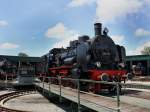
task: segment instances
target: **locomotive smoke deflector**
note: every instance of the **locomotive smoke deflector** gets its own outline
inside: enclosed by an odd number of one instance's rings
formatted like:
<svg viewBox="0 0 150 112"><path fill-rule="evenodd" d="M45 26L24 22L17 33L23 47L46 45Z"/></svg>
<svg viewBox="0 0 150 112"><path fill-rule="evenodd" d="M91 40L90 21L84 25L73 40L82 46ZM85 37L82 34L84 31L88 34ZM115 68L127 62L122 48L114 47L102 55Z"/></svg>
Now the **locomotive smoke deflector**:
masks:
<svg viewBox="0 0 150 112"><path fill-rule="evenodd" d="M94 26L95 32L95 36L101 36L102 34L102 24L100 23L95 23Z"/></svg>

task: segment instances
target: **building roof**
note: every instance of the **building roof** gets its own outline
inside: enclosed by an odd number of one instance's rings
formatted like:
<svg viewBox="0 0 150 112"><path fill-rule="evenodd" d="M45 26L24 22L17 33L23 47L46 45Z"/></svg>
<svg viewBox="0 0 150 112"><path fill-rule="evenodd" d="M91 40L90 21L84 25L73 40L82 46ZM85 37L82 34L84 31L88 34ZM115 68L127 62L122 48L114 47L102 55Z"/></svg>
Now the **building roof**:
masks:
<svg viewBox="0 0 150 112"><path fill-rule="evenodd" d="M0 58L4 58L10 60L10 61L19 62L19 61L24 62L41 62L43 60L39 57L25 57L15 56L1 55L0 54Z"/></svg>
<svg viewBox="0 0 150 112"><path fill-rule="evenodd" d="M131 56L126 56L126 61L135 61L146 60L150 60L150 55L133 55Z"/></svg>

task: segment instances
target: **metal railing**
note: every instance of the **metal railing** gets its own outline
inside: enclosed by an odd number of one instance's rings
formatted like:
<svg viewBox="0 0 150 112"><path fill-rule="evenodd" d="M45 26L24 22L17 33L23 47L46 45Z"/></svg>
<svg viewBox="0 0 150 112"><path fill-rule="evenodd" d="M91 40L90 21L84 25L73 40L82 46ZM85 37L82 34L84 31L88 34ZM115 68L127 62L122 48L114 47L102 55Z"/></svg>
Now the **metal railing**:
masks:
<svg viewBox="0 0 150 112"><path fill-rule="evenodd" d="M81 112L81 106L80 102L81 100L80 96L80 92L82 92L80 89L80 82L92 83L99 84L103 84L112 85L116 87L116 92L117 96L116 99L117 97L116 102L116 108L109 108L108 106L108 110L112 109L113 111L120 112L120 83L118 82L114 82L98 81L93 80L81 79L76 79L68 78L64 78L60 76L58 77L43 77L42 82L43 93L44 93L45 85L44 87L45 79L48 79L48 84L49 92L51 92L51 86L52 82L51 81L52 79L56 79L58 81L59 91L59 101L62 102L62 81L65 80L72 81L76 81L77 83L77 89L76 87L77 91L77 100L78 108L78 112ZM105 108L107 108L106 106Z"/></svg>

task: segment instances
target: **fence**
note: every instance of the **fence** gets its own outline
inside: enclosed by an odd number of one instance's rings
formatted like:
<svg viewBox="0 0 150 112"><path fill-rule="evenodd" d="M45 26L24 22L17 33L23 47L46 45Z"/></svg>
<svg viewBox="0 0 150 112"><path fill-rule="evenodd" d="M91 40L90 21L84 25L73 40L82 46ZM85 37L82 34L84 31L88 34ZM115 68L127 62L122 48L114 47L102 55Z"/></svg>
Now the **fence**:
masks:
<svg viewBox="0 0 150 112"><path fill-rule="evenodd" d="M54 79L58 81L59 91L59 101L62 102L62 83L63 79L65 82L66 80L69 81L75 81L77 84L77 89L76 87L77 91L77 97L78 101L77 99L78 103L77 101L78 107L78 112L81 112L81 107L80 109L81 105L80 103L81 99L80 96L80 92L82 92L80 89L80 82L92 83L99 84L103 84L112 85L116 87L116 92L117 96L116 99L117 97L116 103L116 107L118 108L112 108L113 111L120 112L120 83L118 82L114 82L98 81L91 80L81 79L76 79L68 78L64 78L60 76L58 77L43 77L42 83L43 89L43 94L44 92L44 87L45 89L44 83L45 85L45 79L48 79L48 85L50 86L48 86L50 93L51 91L52 79ZM109 106L108 109L110 109ZM87 93L86 91L85 93Z"/></svg>

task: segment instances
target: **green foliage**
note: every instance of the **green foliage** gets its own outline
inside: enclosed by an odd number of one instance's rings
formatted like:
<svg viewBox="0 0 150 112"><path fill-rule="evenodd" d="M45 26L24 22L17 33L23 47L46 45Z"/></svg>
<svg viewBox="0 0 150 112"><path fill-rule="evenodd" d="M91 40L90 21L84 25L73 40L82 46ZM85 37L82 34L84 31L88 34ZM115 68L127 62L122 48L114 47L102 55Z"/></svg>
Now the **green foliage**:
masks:
<svg viewBox="0 0 150 112"><path fill-rule="evenodd" d="M144 55L150 55L150 47L144 47L144 49L140 52Z"/></svg>
<svg viewBox="0 0 150 112"><path fill-rule="evenodd" d="M25 53L21 52L18 54L18 56L23 57L27 57L29 56Z"/></svg>

